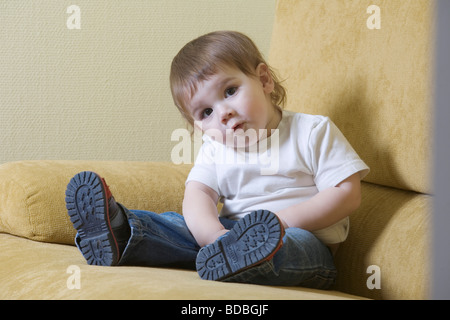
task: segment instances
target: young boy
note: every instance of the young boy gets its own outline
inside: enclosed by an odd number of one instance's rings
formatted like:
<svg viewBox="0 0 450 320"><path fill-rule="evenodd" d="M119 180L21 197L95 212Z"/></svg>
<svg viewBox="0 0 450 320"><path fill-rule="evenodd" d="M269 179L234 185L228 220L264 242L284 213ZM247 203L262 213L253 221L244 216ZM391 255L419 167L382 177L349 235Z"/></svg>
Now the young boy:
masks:
<svg viewBox="0 0 450 320"><path fill-rule="evenodd" d="M349 226L348 216L360 205L360 181L369 170L334 124L326 117L283 111L280 106L285 102L285 90L252 41L246 36L237 32L222 31L206 34L186 44L173 60L170 77L171 89L175 104L189 123L204 133L204 142L187 180L183 205L183 215L172 212L159 214L129 209L116 202L104 180L94 172L82 172L74 176L67 186L66 203L70 218L78 232L75 242L89 264L195 267L202 279L274 285L297 285L326 289L334 282L336 272L333 262L333 253L339 243L346 239ZM269 158L275 159L276 167L265 171ZM217 211L219 200L224 204L219 216Z"/></svg>

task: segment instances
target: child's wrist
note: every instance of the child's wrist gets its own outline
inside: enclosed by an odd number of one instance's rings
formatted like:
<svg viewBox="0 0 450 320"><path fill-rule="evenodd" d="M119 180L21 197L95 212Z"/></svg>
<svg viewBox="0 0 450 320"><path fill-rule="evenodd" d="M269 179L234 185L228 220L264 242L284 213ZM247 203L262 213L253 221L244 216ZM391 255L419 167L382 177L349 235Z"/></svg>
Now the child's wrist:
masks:
<svg viewBox="0 0 450 320"><path fill-rule="evenodd" d="M209 244L213 243L218 240L221 236L225 235L229 230L225 229L222 229L212 234L207 244Z"/></svg>

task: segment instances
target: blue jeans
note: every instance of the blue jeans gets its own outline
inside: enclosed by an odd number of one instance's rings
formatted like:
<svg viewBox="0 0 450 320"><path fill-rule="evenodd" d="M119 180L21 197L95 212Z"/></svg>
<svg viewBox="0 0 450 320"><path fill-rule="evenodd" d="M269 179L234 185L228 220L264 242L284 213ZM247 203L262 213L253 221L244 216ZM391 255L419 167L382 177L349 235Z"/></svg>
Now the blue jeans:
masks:
<svg viewBox="0 0 450 320"><path fill-rule="evenodd" d="M271 260L237 274L226 279L227 282L251 283L265 285L294 286L301 286L322 289L328 289L334 282L336 271L333 261L333 257L329 249L312 234L308 231L297 228L288 228L283 239L283 245ZM195 269L195 262L197 254L200 248L187 226L182 215L174 212L167 212L159 214L147 211L127 210L128 221L131 229L131 236L119 262L119 265L140 266L154 266ZM231 229L236 221L220 218L220 221L226 229Z"/></svg>

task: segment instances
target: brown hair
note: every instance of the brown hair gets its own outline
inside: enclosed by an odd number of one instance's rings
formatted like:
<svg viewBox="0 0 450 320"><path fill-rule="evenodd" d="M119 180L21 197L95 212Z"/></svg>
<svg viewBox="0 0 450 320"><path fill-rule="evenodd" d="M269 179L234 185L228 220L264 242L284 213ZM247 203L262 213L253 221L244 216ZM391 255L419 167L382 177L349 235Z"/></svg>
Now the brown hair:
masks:
<svg viewBox="0 0 450 320"><path fill-rule="evenodd" d="M186 102L191 99L197 88L197 84L202 81L206 80L213 75L223 66L235 67L245 74L251 76L255 76L256 67L261 63L267 64L268 68L275 85L271 95L271 99L274 106L281 107L284 105L286 98L286 92L275 73L265 61L258 49L252 40L242 33L231 31L215 31L199 37L191 41L184 46L173 59L171 67L170 78L171 92L176 106L187 121L192 125L194 121L192 117L186 109Z"/></svg>

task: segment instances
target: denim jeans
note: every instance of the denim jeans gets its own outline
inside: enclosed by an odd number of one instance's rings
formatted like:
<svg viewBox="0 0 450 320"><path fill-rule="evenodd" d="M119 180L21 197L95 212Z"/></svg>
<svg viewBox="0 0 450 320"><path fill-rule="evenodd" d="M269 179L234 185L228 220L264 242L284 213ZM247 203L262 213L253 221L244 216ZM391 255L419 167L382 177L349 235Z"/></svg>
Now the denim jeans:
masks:
<svg viewBox="0 0 450 320"><path fill-rule="evenodd" d="M333 257L329 249L312 234L308 231L297 228L288 228L283 239L283 245L271 260L227 278L225 281L268 285L291 286L301 286L322 289L328 289L334 282L336 271L333 261ZM183 216L174 212L167 212L159 214L147 211L125 210L132 233L118 265L139 266L154 266L195 269L195 262L197 254L200 248L185 223ZM220 221L226 229L231 229L236 221L220 218Z"/></svg>

